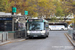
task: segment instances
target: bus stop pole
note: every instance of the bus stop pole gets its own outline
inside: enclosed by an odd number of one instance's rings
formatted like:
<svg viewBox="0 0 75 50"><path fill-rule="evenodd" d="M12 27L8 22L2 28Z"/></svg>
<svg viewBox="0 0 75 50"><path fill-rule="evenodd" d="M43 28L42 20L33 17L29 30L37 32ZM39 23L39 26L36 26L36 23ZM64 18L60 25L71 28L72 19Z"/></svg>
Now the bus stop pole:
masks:
<svg viewBox="0 0 75 50"><path fill-rule="evenodd" d="M14 31L14 18L12 18L12 31Z"/></svg>
<svg viewBox="0 0 75 50"><path fill-rule="evenodd" d="M25 30L25 39L27 39L27 38L26 27Z"/></svg>
<svg viewBox="0 0 75 50"><path fill-rule="evenodd" d="M26 28L26 21L25 24L25 39L27 39ZM24 17L26 18L26 14Z"/></svg>

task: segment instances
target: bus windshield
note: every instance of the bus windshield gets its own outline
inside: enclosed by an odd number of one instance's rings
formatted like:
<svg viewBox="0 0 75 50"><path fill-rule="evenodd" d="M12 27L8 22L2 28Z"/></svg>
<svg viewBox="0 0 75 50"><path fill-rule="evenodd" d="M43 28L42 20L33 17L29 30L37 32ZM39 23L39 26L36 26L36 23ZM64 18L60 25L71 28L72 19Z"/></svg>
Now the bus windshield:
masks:
<svg viewBox="0 0 75 50"><path fill-rule="evenodd" d="M44 22L30 22L28 23L27 24L27 30L44 30Z"/></svg>

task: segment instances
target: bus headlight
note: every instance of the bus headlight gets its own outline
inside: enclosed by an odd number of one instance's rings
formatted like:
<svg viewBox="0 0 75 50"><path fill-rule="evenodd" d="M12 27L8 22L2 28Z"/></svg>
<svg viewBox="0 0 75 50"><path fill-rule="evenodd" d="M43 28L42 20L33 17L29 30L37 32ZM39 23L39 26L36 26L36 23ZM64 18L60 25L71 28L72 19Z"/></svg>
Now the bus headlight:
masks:
<svg viewBox="0 0 75 50"><path fill-rule="evenodd" d="M27 31L27 33L30 33L30 31Z"/></svg>
<svg viewBox="0 0 75 50"><path fill-rule="evenodd" d="M41 32L41 33L45 33L45 30L44 30L42 31Z"/></svg>

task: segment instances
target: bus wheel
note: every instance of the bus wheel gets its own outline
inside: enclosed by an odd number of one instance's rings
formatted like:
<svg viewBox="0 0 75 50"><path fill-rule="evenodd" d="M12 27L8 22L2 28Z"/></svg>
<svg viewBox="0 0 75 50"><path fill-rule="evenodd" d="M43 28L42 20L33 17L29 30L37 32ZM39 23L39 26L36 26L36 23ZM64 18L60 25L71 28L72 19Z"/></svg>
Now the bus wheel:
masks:
<svg viewBox="0 0 75 50"><path fill-rule="evenodd" d="M48 36L49 35L45 36L48 37Z"/></svg>

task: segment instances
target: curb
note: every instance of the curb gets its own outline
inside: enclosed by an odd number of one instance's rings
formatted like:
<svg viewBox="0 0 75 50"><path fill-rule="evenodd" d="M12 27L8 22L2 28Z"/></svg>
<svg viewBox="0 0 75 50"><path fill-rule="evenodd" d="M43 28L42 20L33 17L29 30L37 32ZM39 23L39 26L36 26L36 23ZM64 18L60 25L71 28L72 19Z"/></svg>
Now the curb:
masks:
<svg viewBox="0 0 75 50"><path fill-rule="evenodd" d="M4 42L0 43L0 47L2 45L4 45L12 42L9 41Z"/></svg>
<svg viewBox="0 0 75 50"><path fill-rule="evenodd" d="M65 34L65 35L69 40L74 47L75 45L75 44L71 37L66 33Z"/></svg>
<svg viewBox="0 0 75 50"><path fill-rule="evenodd" d="M20 39L22 40L17 40L20 41L25 41L25 39Z"/></svg>
<svg viewBox="0 0 75 50"><path fill-rule="evenodd" d="M25 39L21 39L19 40L13 40L0 43L0 46L7 44L16 42L20 42L25 41Z"/></svg>
<svg viewBox="0 0 75 50"><path fill-rule="evenodd" d="M14 42L21 42L26 40L24 39L19 39L21 40L16 39L18 40L11 40L12 44Z"/></svg>

